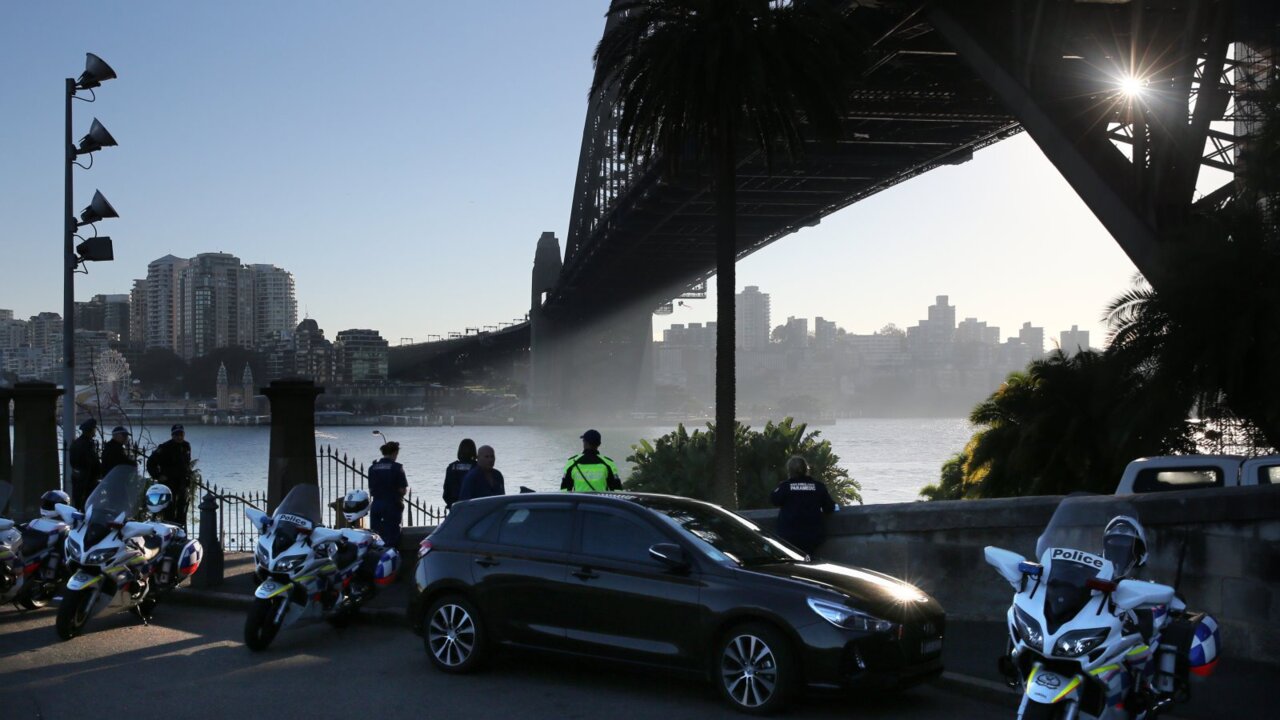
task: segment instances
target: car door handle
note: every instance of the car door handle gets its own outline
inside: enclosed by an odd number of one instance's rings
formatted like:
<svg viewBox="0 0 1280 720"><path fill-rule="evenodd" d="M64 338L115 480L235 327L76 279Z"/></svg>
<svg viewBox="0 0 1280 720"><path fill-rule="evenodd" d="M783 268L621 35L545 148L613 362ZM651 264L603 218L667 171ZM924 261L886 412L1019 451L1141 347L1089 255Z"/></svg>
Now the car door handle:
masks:
<svg viewBox="0 0 1280 720"><path fill-rule="evenodd" d="M582 580L587 580L598 579L600 576L589 568L584 567L570 574Z"/></svg>
<svg viewBox="0 0 1280 720"><path fill-rule="evenodd" d="M478 558L475 561L476 564L486 568L498 565L500 563L491 556L484 557Z"/></svg>

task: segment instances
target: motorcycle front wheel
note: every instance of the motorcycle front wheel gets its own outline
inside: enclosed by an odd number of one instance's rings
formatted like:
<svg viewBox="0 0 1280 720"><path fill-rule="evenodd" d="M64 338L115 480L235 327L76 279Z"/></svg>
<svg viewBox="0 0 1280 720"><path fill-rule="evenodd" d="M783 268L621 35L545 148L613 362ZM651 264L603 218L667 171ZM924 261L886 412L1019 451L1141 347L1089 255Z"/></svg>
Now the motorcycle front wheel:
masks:
<svg viewBox="0 0 1280 720"><path fill-rule="evenodd" d="M247 617L244 630L244 638L246 646L254 652L265 650L270 644L280 629L275 620L279 609L279 603L285 602L284 597L275 599L255 599Z"/></svg>
<svg viewBox="0 0 1280 720"><path fill-rule="evenodd" d="M27 583L20 591L18 597L14 600L22 609L29 610L36 610L46 607L50 601L50 596L43 590L43 585L35 583Z"/></svg>
<svg viewBox="0 0 1280 720"><path fill-rule="evenodd" d="M96 589L65 590L56 618L56 628L59 638L63 640L69 640L80 634L89 617L89 613L96 596Z"/></svg>

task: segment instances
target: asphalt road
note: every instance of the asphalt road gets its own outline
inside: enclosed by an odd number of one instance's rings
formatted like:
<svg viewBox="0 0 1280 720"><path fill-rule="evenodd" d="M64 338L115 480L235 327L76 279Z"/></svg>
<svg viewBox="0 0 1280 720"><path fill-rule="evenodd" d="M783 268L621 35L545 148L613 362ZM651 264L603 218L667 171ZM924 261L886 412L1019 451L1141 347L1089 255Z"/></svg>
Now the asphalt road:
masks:
<svg viewBox="0 0 1280 720"><path fill-rule="evenodd" d="M745 717L722 705L709 686L694 679L630 667L527 653L503 653L483 672L469 676L449 676L430 669L419 639L404 629L362 623L340 630L322 624L282 632L266 653L252 654L240 641L244 616L229 611L171 605L159 607L152 626L143 626L130 613L93 618L82 637L63 643L55 637L53 609L21 614L8 607L0 611L0 716L5 720L55 720L115 716L138 720L153 718L368 718L372 720L433 717L466 718L708 719ZM894 696L801 700L786 713L786 718L1012 718L1015 709L931 687L922 687Z"/></svg>

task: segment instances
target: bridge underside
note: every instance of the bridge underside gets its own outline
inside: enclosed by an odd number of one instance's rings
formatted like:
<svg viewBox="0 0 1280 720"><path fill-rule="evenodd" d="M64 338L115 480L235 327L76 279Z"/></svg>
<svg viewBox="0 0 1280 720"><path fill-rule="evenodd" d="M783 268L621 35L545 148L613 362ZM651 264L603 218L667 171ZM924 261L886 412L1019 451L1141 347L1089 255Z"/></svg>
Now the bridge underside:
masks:
<svg viewBox="0 0 1280 720"><path fill-rule="evenodd" d="M966 162L976 150L1020 132L1019 124L977 76L917 13L867 12L866 28L877 37L877 60L862 79L843 122L843 136L835 143L808 142L801 157L776 159L771 169L760 151L746 151L738 162L737 207L738 256L742 257L851 204L936 167ZM640 304L651 308L712 274L715 263L714 195L709 176L691 173L676 179L663 178L655 163L644 169L624 168L606 156L590 161L604 166L592 178L580 179L564 267L558 287L546 297L547 314L577 318L610 308ZM611 153L607 111L584 140L584 153Z"/></svg>

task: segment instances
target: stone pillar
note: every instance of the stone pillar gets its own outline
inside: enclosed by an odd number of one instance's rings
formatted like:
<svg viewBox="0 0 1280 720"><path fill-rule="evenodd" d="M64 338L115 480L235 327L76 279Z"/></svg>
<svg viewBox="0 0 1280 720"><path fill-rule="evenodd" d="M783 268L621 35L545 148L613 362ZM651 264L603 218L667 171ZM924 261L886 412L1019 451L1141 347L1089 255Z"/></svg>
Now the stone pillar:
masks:
<svg viewBox="0 0 1280 720"><path fill-rule="evenodd" d="M12 388L0 387L0 481L12 481L12 458L9 429L10 423L10 403L13 398Z"/></svg>
<svg viewBox="0 0 1280 720"><path fill-rule="evenodd" d="M318 485L317 458L314 417L316 397L325 391L311 380L293 378L272 381L269 387L260 390L268 398L270 405L271 425L268 488L268 512L272 512L294 486L302 484Z"/></svg>
<svg viewBox="0 0 1280 720"><path fill-rule="evenodd" d="M12 388L14 403L13 496L10 502L10 516L17 520L28 520L38 516L40 496L44 493L61 487L59 468L59 451L57 435L57 400L64 392L54 384L45 382L19 382Z"/></svg>

